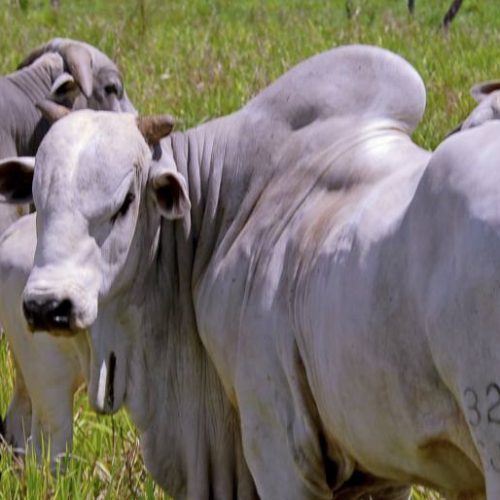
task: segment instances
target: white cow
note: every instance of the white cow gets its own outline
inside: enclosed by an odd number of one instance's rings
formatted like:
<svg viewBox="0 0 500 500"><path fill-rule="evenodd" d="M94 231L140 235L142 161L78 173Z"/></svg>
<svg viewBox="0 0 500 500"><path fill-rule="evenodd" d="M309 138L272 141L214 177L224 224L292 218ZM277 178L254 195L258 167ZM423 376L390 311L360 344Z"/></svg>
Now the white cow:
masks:
<svg viewBox="0 0 500 500"><path fill-rule="evenodd" d="M56 460L71 449L73 430L73 397L76 390L82 383L87 382L90 363L90 353L87 339L84 334L78 335L71 339L50 337L47 333L40 332L35 336L28 330L22 311L22 293L32 267L36 245L35 213L21 218L10 226L0 238L0 320L6 332L16 365L16 374L14 394L6 416L5 437L7 441L17 447L23 448L27 437L31 436L31 444L37 457L41 458L44 448L49 448L53 466L57 465Z"/></svg>
<svg viewBox="0 0 500 500"><path fill-rule="evenodd" d="M500 498L500 351L497 345L500 235L499 184L500 125L494 122L449 138L431 158L408 137L422 116L426 94L420 77L402 58L374 47L350 46L329 51L302 63L275 82L239 112L163 140L161 161L150 149L170 128L168 119L153 120L85 111L75 113L54 126L39 149L34 179L34 199L38 211L36 260L24 292L24 311L30 326L73 336L90 327L91 361L89 396L98 411L113 412L125 403L141 433L146 463L156 480L176 497L250 497L250 481L233 470L246 460L260 497L296 499L329 498L404 498L410 484L421 483L439 489L451 498Z"/></svg>

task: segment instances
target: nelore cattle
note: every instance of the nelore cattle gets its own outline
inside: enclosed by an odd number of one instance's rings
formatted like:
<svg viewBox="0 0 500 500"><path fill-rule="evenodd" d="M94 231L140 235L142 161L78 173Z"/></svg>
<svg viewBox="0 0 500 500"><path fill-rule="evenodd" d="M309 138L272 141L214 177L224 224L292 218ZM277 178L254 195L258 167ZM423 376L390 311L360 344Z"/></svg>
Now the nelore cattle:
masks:
<svg viewBox="0 0 500 500"><path fill-rule="evenodd" d="M139 428L147 467L162 486L175 497L260 498L408 498L410 484L419 483L438 489L451 498L500 498L500 351L496 339L499 326L500 180L500 124L492 121L448 138L433 155L415 145L409 137L424 112L425 92L421 78L407 62L386 50L364 46L346 46L315 56L289 71L236 113L170 136L170 117L143 118L92 111L73 112L52 127L38 151L33 181L37 237L34 265L23 294L23 310L30 328L73 337L88 331L91 348L89 399L99 412L114 413L124 404ZM19 174L31 183L32 171L20 167Z"/></svg>

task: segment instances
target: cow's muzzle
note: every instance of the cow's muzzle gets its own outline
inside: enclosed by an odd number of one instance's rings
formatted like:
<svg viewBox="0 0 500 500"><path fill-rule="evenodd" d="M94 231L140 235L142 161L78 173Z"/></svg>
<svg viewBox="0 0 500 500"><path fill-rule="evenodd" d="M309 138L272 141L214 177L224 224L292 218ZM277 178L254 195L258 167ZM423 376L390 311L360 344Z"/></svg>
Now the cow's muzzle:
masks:
<svg viewBox="0 0 500 500"><path fill-rule="evenodd" d="M39 331L47 331L54 334L71 334L71 330L73 307L72 301L68 299L58 300L53 299L47 300L42 300L31 299L23 301L23 311L29 328L32 332Z"/></svg>

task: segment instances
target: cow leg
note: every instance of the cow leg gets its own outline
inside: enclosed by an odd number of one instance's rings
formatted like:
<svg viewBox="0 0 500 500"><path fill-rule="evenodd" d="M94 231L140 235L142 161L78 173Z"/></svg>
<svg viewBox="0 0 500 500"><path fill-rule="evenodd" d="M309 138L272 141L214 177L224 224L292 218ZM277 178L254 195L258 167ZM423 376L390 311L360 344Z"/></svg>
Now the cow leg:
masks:
<svg viewBox="0 0 500 500"><path fill-rule="evenodd" d="M16 362L16 385L12 402L7 413L6 422L6 434L8 441L19 447L23 447L30 432L33 439L32 445L37 458L42 459L42 442L47 448L49 441L52 464L58 455L64 453L72 447L72 416L73 395L78 386L83 383L87 374L89 361L88 343L85 335L81 334L72 339L56 339L45 333L33 334L27 331L19 308L5 308L1 315L13 356ZM37 417L32 419L32 412Z"/></svg>
<svg viewBox="0 0 500 500"><path fill-rule="evenodd" d="M71 450L73 434L72 418L73 416L73 396L72 392L64 394L57 389L54 393L57 398L57 408L49 404L39 408L35 405L33 407L33 414L31 432L32 439L31 442L32 450L36 456L39 462L50 452L51 471L55 472L61 461L65 457L67 452ZM64 464L60 469L64 471ZM49 416L46 411L50 412Z"/></svg>
<svg viewBox="0 0 500 500"><path fill-rule="evenodd" d="M30 368L30 388L32 392L33 417L32 429L33 447L38 458L42 458L42 450L50 445L50 453L51 463L54 468L58 459L71 449L73 434L73 397L76 390L84 381L84 374L82 374L81 357L87 346L87 340L83 334L74 339L56 339L44 333L38 333L33 336L33 347L36 354Z"/></svg>
<svg viewBox="0 0 500 500"><path fill-rule="evenodd" d="M72 422L72 411L68 412L68 398L71 402L74 389L74 369L71 365L64 349L60 348L60 343L41 333L34 335L28 332L20 321L11 321L6 326L6 333L15 359L16 379L14 395L6 416L6 440L15 447L24 449L27 439L31 436L33 450L38 458L42 459L42 441L47 446L51 441L51 459L57 454L66 450L66 444L60 441L67 441L71 444L72 434L71 430ZM5 322L8 317L5 313L1 321ZM52 440L52 432L57 437Z"/></svg>
<svg viewBox="0 0 500 500"><path fill-rule="evenodd" d="M244 454L257 487L259 498L285 498L289 500L326 499L333 499L332 493L327 484L320 460L309 461L308 456L319 451L314 443L310 443L306 437L298 435L303 431L297 429L301 425L297 422L291 423L287 429L285 422L281 423L273 417L267 418L259 412L244 408L241 414L242 436ZM259 406L270 408L271 400L260 400Z"/></svg>
<svg viewBox="0 0 500 500"><path fill-rule="evenodd" d="M18 331L14 336L11 329L12 345L15 355L20 351L21 362L16 356L19 364L15 395L7 416L7 437L18 446L25 442L29 432L31 432L33 450L38 459L42 459L42 451L50 446L50 458L53 466L58 456L71 449L73 416L73 395L76 389L83 381L87 366L82 373L82 366L88 357L84 354L88 351L87 342L84 335L80 335L78 339L55 339L44 333L32 334L26 331Z"/></svg>
<svg viewBox="0 0 500 500"><path fill-rule="evenodd" d="M238 368L236 390L241 423L244 454L257 487L260 498L285 498L289 500L333 499L332 488L329 482L336 480L336 466L328 461L316 408L306 380L304 368L293 340L282 350L280 358L274 358L268 348L266 355L254 353L255 341L248 350L242 349L247 355L238 360ZM255 369L254 361L259 358L259 370ZM332 471L330 478L327 471Z"/></svg>
<svg viewBox="0 0 500 500"><path fill-rule="evenodd" d="M32 412L31 401L21 372L14 357L15 378L13 396L9 405L5 419L4 426L4 434L5 440L17 450L24 450L26 441L29 436L30 428L31 430Z"/></svg>

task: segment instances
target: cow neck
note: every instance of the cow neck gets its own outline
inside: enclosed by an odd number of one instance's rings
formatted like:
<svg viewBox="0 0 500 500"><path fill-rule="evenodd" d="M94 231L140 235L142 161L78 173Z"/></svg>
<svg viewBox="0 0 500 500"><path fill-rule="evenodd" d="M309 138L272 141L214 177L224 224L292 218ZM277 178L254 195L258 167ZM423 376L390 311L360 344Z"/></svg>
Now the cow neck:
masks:
<svg viewBox="0 0 500 500"><path fill-rule="evenodd" d="M275 156L276 144L281 144L290 133L289 128L279 123L273 123L269 127L269 119L241 110L233 114L209 122L186 132L173 134L167 143L178 169L187 180L189 194L192 206L189 221L189 244L193 247L191 284L195 290L211 265L221 254L225 255L240 233L242 227L251 215L262 193L277 174Z"/></svg>
<svg viewBox="0 0 500 500"><path fill-rule="evenodd" d="M283 144L291 138L291 130L279 122L270 127L258 116L235 114L182 133L175 133L162 144L164 154L171 155L178 170L186 179L192 207L186 219L177 222L163 221L156 256L147 284L140 287L149 294L140 321L143 352L134 354L142 359L142 375L133 375L140 387L147 388L147 401L142 408L155 408L139 426L143 431L143 441L149 470L167 462L168 458L162 455L162 450L169 454L168 466L153 473L172 495L175 478L190 478L195 470L207 477L210 459L199 468L205 457L209 457L219 441L232 443L232 452L241 456L241 441L235 413L203 343L203 332L199 332L194 298L197 286L217 254L223 255L255 211L256 204L271 180L279 177L290 164L275 157L276 144ZM206 491L197 491L194 497L206 497ZM165 382L155 384L151 377ZM155 369L148 375L147 366ZM219 469L232 467L224 463ZM172 449L180 455L173 458Z"/></svg>
<svg viewBox="0 0 500 500"><path fill-rule="evenodd" d="M140 431L146 464L155 479L174 497L211 498L215 490L221 498L237 498L241 491L246 499L254 497L254 485L243 458L238 420L235 410L231 406L214 367L200 339L193 303L192 284L192 271L198 233L195 229L200 225L206 205L203 192L212 188L196 183L207 174L201 171L204 159L214 156L207 142L201 148L195 134L182 134L164 147L172 145L178 168L187 181L192 202L191 215L184 221L161 221L159 238L155 240L155 255L143 283L139 285L143 295L135 294L132 300L126 299L129 309L131 302L138 302L134 344L128 375L127 406Z"/></svg>
<svg viewBox="0 0 500 500"><path fill-rule="evenodd" d="M213 491L223 492L220 498L236 498L235 491L243 490L253 493L253 484L243 458L237 414L230 405L214 368L199 338L192 302L188 266L181 265L185 257L189 262L189 249L176 242L178 229L175 224L164 224L162 237L158 250L159 257L152 266L145 283L143 302L135 309L140 314L136 320L134 346L128 368L127 407L140 431L146 466L158 483L173 497L213 498Z"/></svg>
<svg viewBox="0 0 500 500"><path fill-rule="evenodd" d="M48 129L48 125L41 117L36 105L50 94L52 80L50 69L42 65L35 65L6 76L0 82L0 94L10 96L2 103L2 119L8 121L8 126L15 139L18 155L34 155L43 137Z"/></svg>

